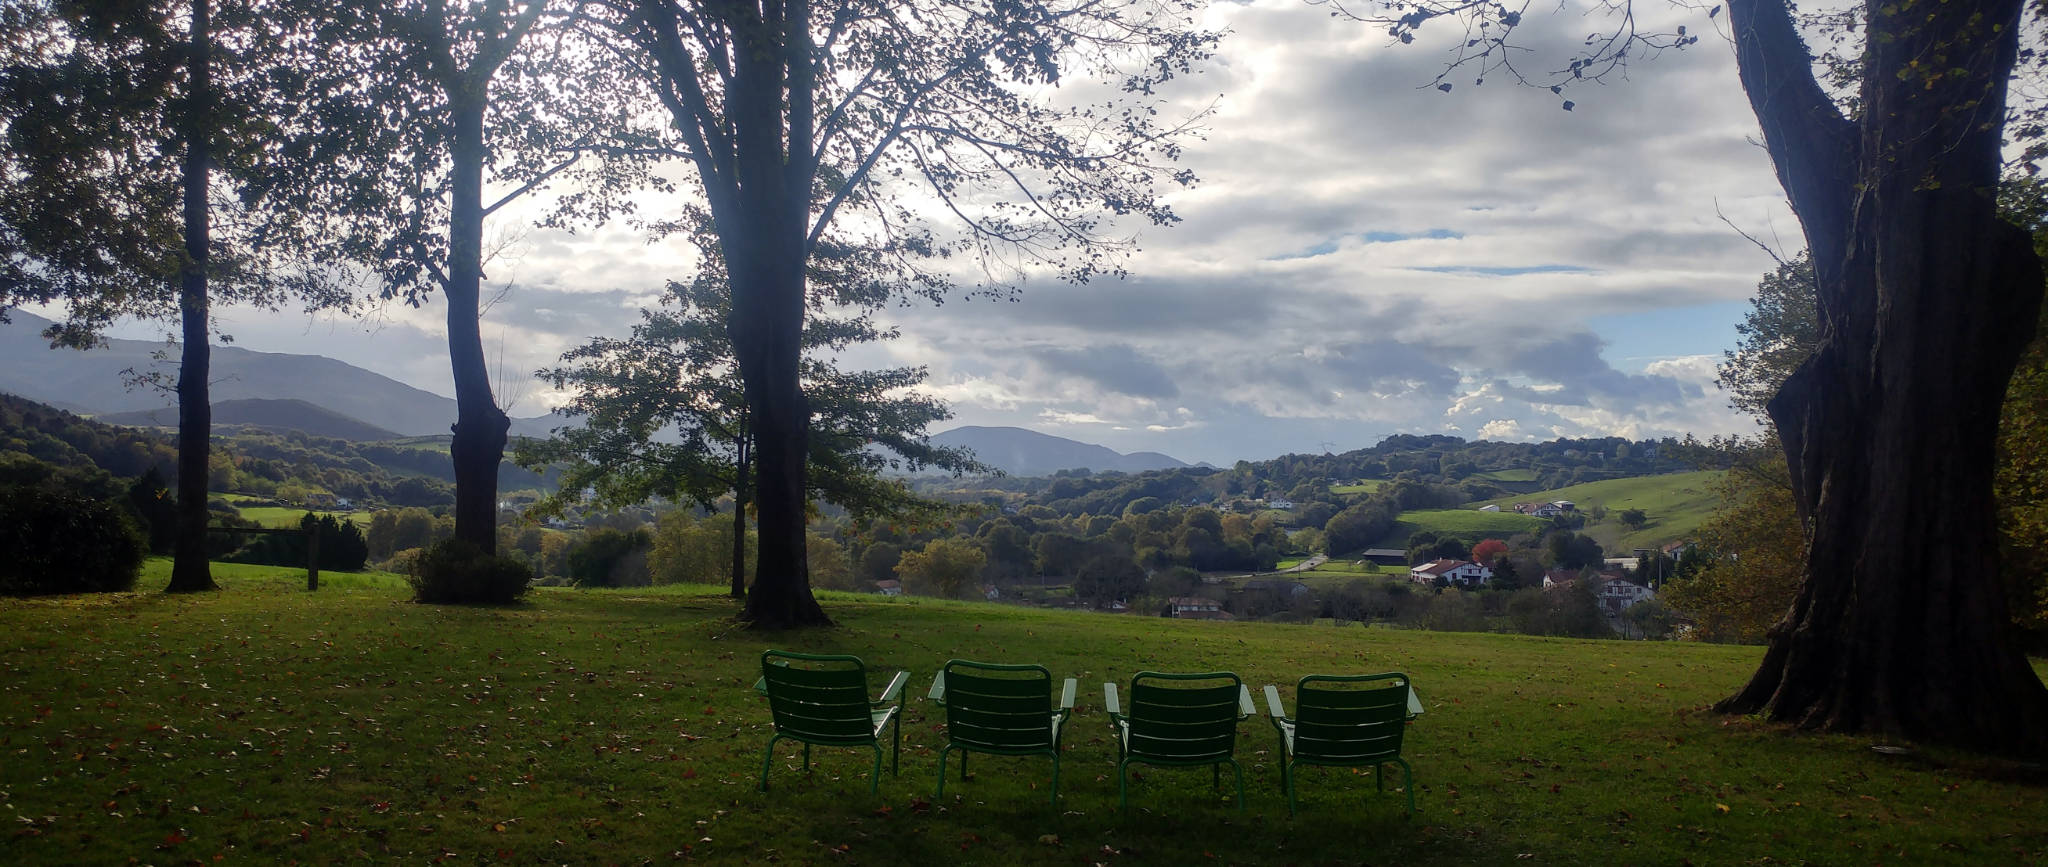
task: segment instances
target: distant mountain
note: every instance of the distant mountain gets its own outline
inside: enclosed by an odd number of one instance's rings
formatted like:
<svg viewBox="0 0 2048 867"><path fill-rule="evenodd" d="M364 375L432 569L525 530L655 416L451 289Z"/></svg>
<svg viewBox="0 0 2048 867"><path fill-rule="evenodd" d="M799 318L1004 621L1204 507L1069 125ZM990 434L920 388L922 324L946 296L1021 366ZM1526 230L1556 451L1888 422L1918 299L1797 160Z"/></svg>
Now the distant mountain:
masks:
<svg viewBox="0 0 2048 867"><path fill-rule="evenodd" d="M233 346L214 346L211 355L211 395L215 408L241 400L302 401L347 419L405 436L447 435L456 415L456 401L333 359L318 356L259 352ZM174 400L152 388L128 388L126 370L175 372L175 361L160 361L154 356L167 347L159 342L113 339L106 347L89 351L50 349L40 333L50 322L20 309L8 312L12 323L0 325L0 390L75 412L102 415L155 411ZM557 417L513 418L511 432L516 435L543 436L564 422Z"/></svg>
<svg viewBox="0 0 2048 867"><path fill-rule="evenodd" d="M1014 476L1045 476L1061 470L1085 468L1096 471L1111 470L1129 472L1187 467L1187 463L1157 452L1120 453L1104 447L1015 427L963 426L933 435L930 440L936 445L970 448L980 461Z"/></svg>
<svg viewBox="0 0 2048 867"><path fill-rule="evenodd" d="M240 399L214 402L210 408L214 426L248 426L277 431L297 430L312 435L359 442L398 439L401 434L365 423L302 400L292 399ZM105 423L123 425L175 427L178 422L178 411L175 406L163 409L99 415L95 420Z"/></svg>

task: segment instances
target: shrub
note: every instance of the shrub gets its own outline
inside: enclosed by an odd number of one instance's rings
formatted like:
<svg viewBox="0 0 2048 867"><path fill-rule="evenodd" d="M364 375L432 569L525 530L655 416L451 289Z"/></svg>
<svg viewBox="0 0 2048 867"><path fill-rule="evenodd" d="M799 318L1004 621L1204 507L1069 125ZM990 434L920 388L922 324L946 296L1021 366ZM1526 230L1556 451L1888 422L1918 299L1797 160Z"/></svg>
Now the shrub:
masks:
<svg viewBox="0 0 2048 867"><path fill-rule="evenodd" d="M391 556L377 565L379 570L405 575L411 575L418 559L425 549L418 547L413 547L394 552Z"/></svg>
<svg viewBox="0 0 2048 867"><path fill-rule="evenodd" d="M318 568L325 571L344 572L358 572L365 568L368 558L368 547L359 528L352 522L340 520L331 515L316 516L308 511L299 523L300 531L319 533ZM249 535L242 547L222 559L232 562L298 567L306 566L308 538L304 536L279 534Z"/></svg>
<svg viewBox="0 0 2048 867"><path fill-rule="evenodd" d="M421 552L414 560L407 578L417 602L435 604L503 604L515 601L526 592L533 576L527 565L513 558L487 554L466 540L451 538L435 544Z"/></svg>
<svg viewBox="0 0 2048 867"><path fill-rule="evenodd" d="M0 594L17 595L125 591L133 588L146 552L147 541L124 505L41 485L0 486L0 550L8 553L0 559Z"/></svg>
<svg viewBox="0 0 2048 867"><path fill-rule="evenodd" d="M644 586L650 583L644 551L652 544L652 536L642 528L629 533L607 528L592 531L568 553L568 576L574 585L580 587L611 587Z"/></svg>

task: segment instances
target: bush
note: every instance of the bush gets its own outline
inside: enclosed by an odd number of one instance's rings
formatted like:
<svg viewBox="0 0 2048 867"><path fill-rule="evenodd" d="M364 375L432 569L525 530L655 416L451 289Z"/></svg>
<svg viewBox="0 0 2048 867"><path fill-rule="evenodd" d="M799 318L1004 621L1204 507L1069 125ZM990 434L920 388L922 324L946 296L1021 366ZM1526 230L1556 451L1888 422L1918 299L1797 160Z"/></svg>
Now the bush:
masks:
<svg viewBox="0 0 2048 867"><path fill-rule="evenodd" d="M394 552L391 556L377 565L379 570L405 575L411 574L420 556L426 549L418 547L413 547Z"/></svg>
<svg viewBox="0 0 2048 867"><path fill-rule="evenodd" d="M646 550L652 543L652 537L645 529L636 529L630 533L608 528L592 531L568 553L568 578L577 587L618 587L645 586L651 583L647 566Z"/></svg>
<svg viewBox="0 0 2048 867"><path fill-rule="evenodd" d="M359 528L352 522L340 520L331 515L316 516L308 511L298 524L301 531L319 533L318 568L325 571L342 572L358 572L366 568L369 548ZM301 567L307 564L307 536L272 534L253 535L247 536L241 548L223 558L229 562Z"/></svg>
<svg viewBox="0 0 2048 867"><path fill-rule="evenodd" d="M0 594L17 595L126 591L133 588L146 552L147 540L123 504L40 485L0 486L0 549L8 553L0 559Z"/></svg>
<svg viewBox="0 0 2048 867"><path fill-rule="evenodd" d="M526 592L533 576L527 565L513 558L486 554L467 540L451 538L435 544L415 558L407 578L417 602L436 604L503 604L515 601Z"/></svg>

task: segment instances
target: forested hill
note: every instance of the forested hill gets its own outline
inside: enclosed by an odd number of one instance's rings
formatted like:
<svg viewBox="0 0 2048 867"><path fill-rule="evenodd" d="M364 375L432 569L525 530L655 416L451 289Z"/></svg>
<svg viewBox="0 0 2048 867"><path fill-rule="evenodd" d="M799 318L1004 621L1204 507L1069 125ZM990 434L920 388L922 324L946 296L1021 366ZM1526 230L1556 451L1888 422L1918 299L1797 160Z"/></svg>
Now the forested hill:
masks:
<svg viewBox="0 0 2048 867"><path fill-rule="evenodd" d="M452 503L453 472L444 437L367 443L307 435L298 431L279 433L249 427L217 431L209 489L272 496L288 489L325 493L366 504L431 506ZM15 462L25 460L72 469L99 469L118 477L137 477L153 467L167 480L175 479L175 451L170 434L144 429L106 424L13 395L0 393L0 457ZM507 462L500 467L500 490L552 487L545 478Z"/></svg>
<svg viewBox="0 0 2048 867"><path fill-rule="evenodd" d="M1455 436L1394 435L1371 447L1334 454L1292 454L1265 461L1241 461L1229 468L1189 467L1135 473L1064 471L1046 477L922 480L919 489L951 499L1019 507L1038 504L1061 514L1119 515L1135 501L1155 497L1165 503L1260 506L1262 501L1289 500L1298 510L1335 512L1352 494L1382 494L1405 509L1441 508L1594 481L1679 471L1692 468L1672 454L1681 449L1676 439L1633 441L1621 438L1561 439L1543 443L1469 442ZM1300 523L1321 524L1310 513Z"/></svg>
<svg viewBox="0 0 2048 867"><path fill-rule="evenodd" d="M302 400L292 399L242 399L213 402L211 416L215 428L245 426L281 433L295 430L311 436L332 438L358 442L398 439L400 434L365 423ZM112 424L174 428L179 420L177 407L163 409L99 415L96 420Z"/></svg>
<svg viewBox="0 0 2048 867"><path fill-rule="evenodd" d="M259 352L236 346L212 347L212 396L216 406L240 399L303 400L364 424L410 436L446 434L456 415L455 401L338 360L314 355ZM148 388L129 389L130 372L175 372L175 364L157 357L165 347L164 343L109 338L94 350L51 349L40 334L51 322L22 310L9 311L10 323L0 323L0 390L80 413L96 414L156 411L170 402L169 396ZM565 421L559 417L513 418L512 435L542 436Z"/></svg>
<svg viewBox="0 0 2048 867"><path fill-rule="evenodd" d="M1135 472L1186 467L1186 462L1155 452L1119 453L1106 447L1015 427L963 426L931 435L933 445L969 448L980 462L1014 476L1044 476L1062 470L1078 470Z"/></svg>

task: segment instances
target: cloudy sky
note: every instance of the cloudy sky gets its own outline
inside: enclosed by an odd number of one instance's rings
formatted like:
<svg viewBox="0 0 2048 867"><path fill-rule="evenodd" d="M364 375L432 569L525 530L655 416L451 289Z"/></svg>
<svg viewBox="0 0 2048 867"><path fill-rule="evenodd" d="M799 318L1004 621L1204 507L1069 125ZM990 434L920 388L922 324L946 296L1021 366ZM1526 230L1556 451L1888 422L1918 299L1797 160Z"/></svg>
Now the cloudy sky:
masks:
<svg viewBox="0 0 2048 867"><path fill-rule="evenodd" d="M1211 463L1361 447L1401 431L1517 441L1603 434L1642 437L1750 429L1712 385L1713 370L1770 259L1718 216L1790 252L1801 245L1738 84L1731 48L1704 15L1655 4L1637 7L1705 34L1699 45L1634 64L1626 78L1564 94L1459 78L1449 94L1427 86L1444 63L1448 26L1409 45L1296 0L1260 0L1209 9L1209 23L1230 30L1212 64L1171 94L1187 109L1216 104L1184 160L1202 182L1172 199L1181 224L1144 233L1128 279L1077 286L1033 279L1015 301L959 300L889 310L902 339L848 359L855 364L925 364L931 390L950 402L959 424L1017 425L1127 451L1152 450ZM526 375L592 335L624 333L667 278L687 275L681 244L652 244L624 225L565 235L501 221L490 229L511 243L488 273L505 295L485 316L485 338L519 416L544 413L552 397ZM438 305L416 311L392 304L361 319L224 310L223 330L249 349L325 354L446 395L451 392ZM1533 45L1570 47L1601 23L1569 1L1562 12L1532 15L1523 31Z"/></svg>

